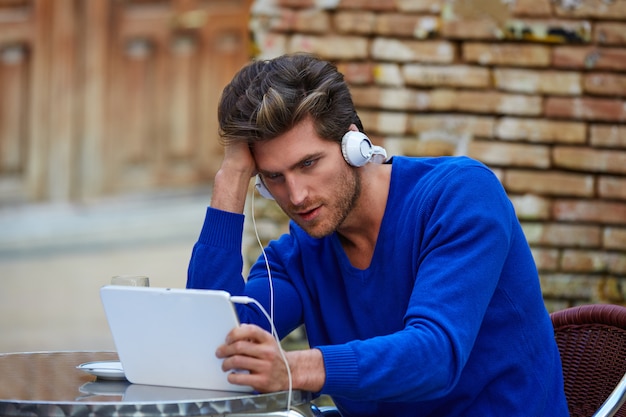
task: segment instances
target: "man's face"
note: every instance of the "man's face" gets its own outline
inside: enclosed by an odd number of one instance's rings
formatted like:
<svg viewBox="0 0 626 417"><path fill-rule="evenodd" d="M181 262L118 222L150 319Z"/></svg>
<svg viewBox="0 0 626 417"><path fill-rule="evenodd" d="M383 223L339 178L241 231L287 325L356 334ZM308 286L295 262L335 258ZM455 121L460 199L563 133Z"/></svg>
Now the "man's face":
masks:
<svg viewBox="0 0 626 417"><path fill-rule="evenodd" d="M305 119L288 132L269 141L255 144L253 152L257 167L265 184L283 211L310 235L318 238L328 235L337 230L348 216L358 199L361 188L361 181L359 171L351 167L344 161L339 144L320 138L316 133L311 119Z"/></svg>

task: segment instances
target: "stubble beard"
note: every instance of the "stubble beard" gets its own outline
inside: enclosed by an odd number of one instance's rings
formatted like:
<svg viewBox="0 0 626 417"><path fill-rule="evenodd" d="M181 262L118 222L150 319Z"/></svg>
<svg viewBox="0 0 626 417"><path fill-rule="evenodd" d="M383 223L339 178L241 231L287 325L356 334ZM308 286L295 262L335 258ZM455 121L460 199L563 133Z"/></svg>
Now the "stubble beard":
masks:
<svg viewBox="0 0 626 417"><path fill-rule="evenodd" d="M302 222L297 218L290 215L291 211L283 209L295 222L313 238L321 238L329 235L336 231L346 219L356 205L361 193L361 180L360 173L355 169L348 167L344 176L339 176L333 183L336 191L332 194L338 198L334 201L328 202L321 202L328 213L324 218L319 218L311 222ZM316 207L318 202L306 202L306 206Z"/></svg>

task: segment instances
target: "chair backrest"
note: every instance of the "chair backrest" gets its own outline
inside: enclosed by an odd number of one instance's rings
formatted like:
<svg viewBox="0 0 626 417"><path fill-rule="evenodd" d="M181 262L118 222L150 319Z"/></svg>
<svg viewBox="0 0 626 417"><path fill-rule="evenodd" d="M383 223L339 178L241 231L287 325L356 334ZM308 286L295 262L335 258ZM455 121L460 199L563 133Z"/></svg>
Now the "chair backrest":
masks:
<svg viewBox="0 0 626 417"><path fill-rule="evenodd" d="M601 406L619 382L626 371L626 307L604 304L596 304L573 307L552 313L551 317L562 362L566 397L571 417L591 417ZM622 406L615 416L626 417L626 406Z"/></svg>

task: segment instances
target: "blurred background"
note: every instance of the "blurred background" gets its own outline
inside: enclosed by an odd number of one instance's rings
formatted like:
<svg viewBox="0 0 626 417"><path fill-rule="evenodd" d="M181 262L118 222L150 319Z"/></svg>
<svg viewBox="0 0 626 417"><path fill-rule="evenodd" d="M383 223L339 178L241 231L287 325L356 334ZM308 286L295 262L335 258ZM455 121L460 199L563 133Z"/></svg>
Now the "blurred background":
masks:
<svg viewBox="0 0 626 417"><path fill-rule="evenodd" d="M312 52L337 64L351 86L354 100L369 136L391 154L420 156L467 155L485 162L498 175L515 206L539 268L547 308L552 311L578 304L599 302L625 304L626 287L626 0L106 0L0 0L0 352L69 349L113 349L97 290L117 274L149 275L152 287L184 287L188 260L210 198L212 180L223 155L217 133L216 108L222 88L245 62L297 51ZM286 220L272 202L257 198L255 211L263 241L284 232ZM258 249L246 223L244 257L248 263L257 257Z"/></svg>

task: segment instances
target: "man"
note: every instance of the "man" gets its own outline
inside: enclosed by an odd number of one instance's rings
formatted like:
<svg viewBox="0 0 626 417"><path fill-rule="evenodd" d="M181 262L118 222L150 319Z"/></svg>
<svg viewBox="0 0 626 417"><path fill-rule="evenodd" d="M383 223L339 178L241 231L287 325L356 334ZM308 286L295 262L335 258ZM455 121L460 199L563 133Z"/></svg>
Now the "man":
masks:
<svg viewBox="0 0 626 417"><path fill-rule="evenodd" d="M395 157L383 164L354 162L342 142L345 133L364 131L342 76L333 65L310 56L297 54L251 64L240 71L223 92L218 116L226 153L215 179L211 204L189 266L188 287L222 289L236 295L249 295L270 310L281 338L303 323L312 349L287 352L294 388L331 395L344 416L567 416L561 366L549 316L544 307L536 268L515 213L499 181L484 165L464 157L432 158ZM229 375L230 382L252 386L262 392L288 389L287 371L265 317L253 306L239 306L240 320L248 324L233 330L217 353L226 371L244 369ZM290 232L269 244L253 267L246 281L242 276L241 250L244 206L249 180L256 172L278 205L291 219ZM359 139L357 146L369 162L368 141Z"/></svg>

